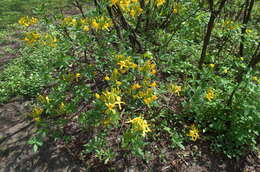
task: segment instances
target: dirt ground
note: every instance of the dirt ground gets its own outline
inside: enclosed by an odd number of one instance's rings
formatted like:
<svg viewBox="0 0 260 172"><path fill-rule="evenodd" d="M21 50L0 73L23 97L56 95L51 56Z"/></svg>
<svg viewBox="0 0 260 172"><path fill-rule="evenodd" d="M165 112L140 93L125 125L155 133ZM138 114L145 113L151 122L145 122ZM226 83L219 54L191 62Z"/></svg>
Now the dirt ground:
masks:
<svg viewBox="0 0 260 172"><path fill-rule="evenodd" d="M71 159L69 155L58 147L52 142L47 140L38 152L33 152L31 145L27 144L29 138L33 136L36 128L31 121L27 116L29 109L30 100L26 100L22 98L15 98L4 104L0 104L0 172L40 172L44 171L49 172L63 172L67 171L71 172L75 171L82 171L81 166ZM9 61L16 57L17 57L18 51L11 53L5 52L6 48L16 49L20 48L18 43L10 42L6 41L0 45L0 72Z"/></svg>
<svg viewBox="0 0 260 172"><path fill-rule="evenodd" d="M37 153L33 152L31 145L27 144L28 139L34 135L36 129L31 120L27 118L27 113L28 115L30 102L32 101L17 97L4 104L0 104L0 172L66 172L64 171L73 172L87 171L82 165L83 164L76 160L61 147L57 146L54 141L47 140ZM142 169L136 167L141 163L134 160L127 163L121 159L120 159L112 164L105 166L96 164L97 166L88 170L89 171L123 171L127 172L144 171L160 171L193 172L235 172L239 171L244 172L260 172L260 155L250 154L238 161L226 159L210 152L207 145L190 145L185 148L185 150L177 153L164 149L167 162L162 162L154 160L149 167L147 166ZM18 49L19 45L14 43L6 44L0 44L0 71L3 70L5 64L13 58L17 57L17 53L11 53L5 52L5 48ZM111 170L112 166L115 170Z"/></svg>

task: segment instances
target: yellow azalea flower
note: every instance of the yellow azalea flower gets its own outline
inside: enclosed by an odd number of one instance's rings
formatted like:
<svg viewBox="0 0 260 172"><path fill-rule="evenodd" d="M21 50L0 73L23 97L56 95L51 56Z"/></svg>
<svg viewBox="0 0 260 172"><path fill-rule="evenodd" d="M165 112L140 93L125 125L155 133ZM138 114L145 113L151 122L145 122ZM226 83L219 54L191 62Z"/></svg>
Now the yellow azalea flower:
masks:
<svg viewBox="0 0 260 172"><path fill-rule="evenodd" d="M156 0L156 3L157 7L163 5L165 2L165 0Z"/></svg>
<svg viewBox="0 0 260 172"><path fill-rule="evenodd" d="M253 79L251 80L257 81L259 79L255 76L251 78Z"/></svg>
<svg viewBox="0 0 260 172"><path fill-rule="evenodd" d="M119 1L120 0L111 0L111 5L116 5Z"/></svg>
<svg viewBox="0 0 260 172"><path fill-rule="evenodd" d="M182 87L175 84L171 84L170 87L170 88L173 93L178 95L179 96L181 95L179 94L181 91Z"/></svg>
<svg viewBox="0 0 260 172"><path fill-rule="evenodd" d="M28 32L26 33L25 34L25 38L23 40L29 44L33 44L34 43L40 39L40 34L39 34L35 32Z"/></svg>
<svg viewBox="0 0 260 172"><path fill-rule="evenodd" d="M38 19L34 17L32 17L30 21L31 24L36 24L38 21Z"/></svg>
<svg viewBox="0 0 260 172"><path fill-rule="evenodd" d="M89 31L91 29L87 26L84 26L83 29L85 31Z"/></svg>
<svg viewBox="0 0 260 172"><path fill-rule="evenodd" d="M142 97L146 96L146 93L142 91L139 91L138 94L139 99L140 98L144 98Z"/></svg>
<svg viewBox="0 0 260 172"><path fill-rule="evenodd" d="M240 60L243 61L244 59L244 57L240 57Z"/></svg>
<svg viewBox="0 0 260 172"><path fill-rule="evenodd" d="M137 66L137 64L133 63L131 63L131 66L134 70Z"/></svg>
<svg viewBox="0 0 260 172"><path fill-rule="evenodd" d="M92 27L96 29L97 30L98 30L100 26L99 25L96 21L95 18L92 22Z"/></svg>
<svg viewBox="0 0 260 172"><path fill-rule="evenodd" d="M228 69L224 69L224 71L223 71L225 74L228 73Z"/></svg>
<svg viewBox="0 0 260 172"><path fill-rule="evenodd" d="M39 95L37 99L41 102L44 103L49 103L50 101L49 97L47 96L45 96Z"/></svg>
<svg viewBox="0 0 260 172"><path fill-rule="evenodd" d="M41 118L39 117L34 117L33 120L37 122L39 122Z"/></svg>
<svg viewBox="0 0 260 172"><path fill-rule="evenodd" d="M137 10L137 16L140 16L142 14L143 10L143 9L139 7Z"/></svg>
<svg viewBox="0 0 260 172"><path fill-rule="evenodd" d="M111 79L107 76L105 76L104 79L105 80L107 81Z"/></svg>
<svg viewBox="0 0 260 172"><path fill-rule="evenodd" d="M107 29L110 27L110 23L106 23L103 25L103 29L109 30Z"/></svg>
<svg viewBox="0 0 260 172"><path fill-rule="evenodd" d="M149 97L150 98L146 98L143 100L146 105L149 105L153 100Z"/></svg>
<svg viewBox="0 0 260 172"><path fill-rule="evenodd" d="M106 105L108 109L107 108L106 112L112 112L114 115L116 112L114 108L115 107L115 103L105 103L105 105Z"/></svg>
<svg viewBox="0 0 260 172"><path fill-rule="evenodd" d="M42 114L43 110L42 108L37 107L33 109L32 114L34 117L38 116Z"/></svg>
<svg viewBox="0 0 260 172"><path fill-rule="evenodd" d="M109 117L104 120L101 122L105 125L108 125L112 123L112 118Z"/></svg>
<svg viewBox="0 0 260 172"><path fill-rule="evenodd" d="M251 33L253 31L250 29L246 29L246 33Z"/></svg>
<svg viewBox="0 0 260 172"><path fill-rule="evenodd" d="M131 88L134 90L141 88L141 84L140 86L137 82L137 84L133 84Z"/></svg>
<svg viewBox="0 0 260 172"><path fill-rule="evenodd" d="M95 96L98 100L100 97L101 96L97 93L96 92Z"/></svg>
<svg viewBox="0 0 260 172"><path fill-rule="evenodd" d="M70 16L67 16L69 17L66 17L63 19L63 23L66 25L71 26L75 26L77 23L76 19L74 19Z"/></svg>
<svg viewBox="0 0 260 172"><path fill-rule="evenodd" d="M117 63L120 67L120 69L127 68L128 68L127 61L125 60L126 61L121 61Z"/></svg>
<svg viewBox="0 0 260 172"><path fill-rule="evenodd" d="M210 67L213 68L215 67L215 64L209 64Z"/></svg>
<svg viewBox="0 0 260 172"><path fill-rule="evenodd" d="M151 131L148 124L146 120L145 120L140 117L137 117L133 119L128 121L127 123L131 123L132 124L132 128L131 130L135 132L141 132L143 137L147 134L146 133Z"/></svg>
<svg viewBox="0 0 260 172"><path fill-rule="evenodd" d="M178 12L176 8L173 8L172 12L174 13L172 14L177 14L177 12Z"/></svg>
<svg viewBox="0 0 260 172"><path fill-rule="evenodd" d="M23 17L18 20L18 22L21 26L22 25L26 27L29 27L30 25L28 21L28 15L27 17Z"/></svg>
<svg viewBox="0 0 260 172"><path fill-rule="evenodd" d="M150 73L150 74L155 75L157 73L156 69L153 69Z"/></svg>
<svg viewBox="0 0 260 172"><path fill-rule="evenodd" d="M121 104L125 104L125 102L121 101L121 97L117 96L116 99L115 103L113 104L117 104L120 110L122 109Z"/></svg>
<svg viewBox="0 0 260 172"><path fill-rule="evenodd" d="M205 97L208 101L212 101L210 100L214 99L215 95L214 91L210 88L206 91L208 92L204 95L204 99Z"/></svg>
<svg viewBox="0 0 260 172"><path fill-rule="evenodd" d="M112 77L113 80L117 80L120 75L119 71L117 70L119 69L114 69L112 73L111 79Z"/></svg>
<svg viewBox="0 0 260 172"><path fill-rule="evenodd" d="M72 19L71 23L74 27L77 23L76 19Z"/></svg>
<svg viewBox="0 0 260 172"><path fill-rule="evenodd" d="M156 68L156 64L150 64L150 66L153 70L154 69Z"/></svg>
<svg viewBox="0 0 260 172"><path fill-rule="evenodd" d="M150 84L150 87L156 87L157 83L156 85L156 82L154 82Z"/></svg>
<svg viewBox="0 0 260 172"><path fill-rule="evenodd" d="M116 85L118 86L122 85L122 82L118 81L116 81Z"/></svg>
<svg viewBox="0 0 260 172"><path fill-rule="evenodd" d="M34 39L39 39L40 38L40 34L36 33L37 32L32 32L31 34Z"/></svg>
<svg viewBox="0 0 260 172"><path fill-rule="evenodd" d="M48 96L46 96L45 99L47 103L50 103L50 100Z"/></svg>
<svg viewBox="0 0 260 172"><path fill-rule="evenodd" d="M152 95L151 99L154 101L157 100L158 97L156 95Z"/></svg>
<svg viewBox="0 0 260 172"><path fill-rule="evenodd" d="M87 19L80 19L81 24L85 25L86 23L87 25Z"/></svg>
<svg viewBox="0 0 260 172"><path fill-rule="evenodd" d="M76 73L75 76L77 83L78 81L78 80L80 77L80 73Z"/></svg>
<svg viewBox="0 0 260 172"><path fill-rule="evenodd" d="M21 17L18 21L19 24L25 26L25 27L29 27L29 26L37 23L38 21L38 19L34 17L30 18L27 16L25 17Z"/></svg>
<svg viewBox="0 0 260 172"><path fill-rule="evenodd" d="M196 141L200 136L199 135L199 131L198 130L194 124L193 123L190 127L189 134L188 132L187 136L190 136L192 140L192 141Z"/></svg>
<svg viewBox="0 0 260 172"><path fill-rule="evenodd" d="M158 96L154 95L153 96L146 98L143 100L146 105L149 105L150 104L158 98L156 97Z"/></svg>
<svg viewBox="0 0 260 172"><path fill-rule="evenodd" d="M64 111L65 107L65 105L62 101L61 104L59 106L60 111Z"/></svg>
<svg viewBox="0 0 260 172"><path fill-rule="evenodd" d="M130 10L130 15L133 17L135 17L136 11L133 9Z"/></svg>

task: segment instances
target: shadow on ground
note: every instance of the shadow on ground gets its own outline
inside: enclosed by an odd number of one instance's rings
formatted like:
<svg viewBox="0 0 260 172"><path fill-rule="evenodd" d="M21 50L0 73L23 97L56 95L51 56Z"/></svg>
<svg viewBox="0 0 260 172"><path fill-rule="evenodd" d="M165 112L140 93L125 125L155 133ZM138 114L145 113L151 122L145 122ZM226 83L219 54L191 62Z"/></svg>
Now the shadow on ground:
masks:
<svg viewBox="0 0 260 172"><path fill-rule="evenodd" d="M8 103L4 105L0 105L0 172L8 172L12 171L17 172L53 172L51 171L63 172L67 171L72 172L83 171L79 164L74 160L72 160L70 156L51 141L47 140L37 153L33 152L31 145L27 144L28 139L34 135L35 131L35 127L31 121L25 117L28 112L27 106L31 102L20 100L16 100L16 101Z"/></svg>

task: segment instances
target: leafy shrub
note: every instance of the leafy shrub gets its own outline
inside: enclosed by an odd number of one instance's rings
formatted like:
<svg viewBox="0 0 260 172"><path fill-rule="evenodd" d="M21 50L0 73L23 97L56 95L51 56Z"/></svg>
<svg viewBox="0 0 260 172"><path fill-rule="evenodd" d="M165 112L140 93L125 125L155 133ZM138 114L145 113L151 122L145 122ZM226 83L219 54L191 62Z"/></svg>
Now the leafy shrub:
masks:
<svg viewBox="0 0 260 172"><path fill-rule="evenodd" d="M52 74L56 85L38 97L31 115L39 127L38 139L51 133L56 139L62 139L72 142L80 138L71 133L75 132L88 137L79 143L85 144L81 159L90 154L95 154L98 159L107 164L117 156L121 150L126 154L130 152L138 157L149 160L150 155L149 144L158 144L162 139L171 142L171 148L184 148L184 142L202 140L210 143L214 151L222 152L231 158L241 155L255 147L259 129L259 103L257 99L259 92L259 73L256 69L258 61L258 49L255 45L257 38L253 36L255 32L255 21L250 23L252 32L239 32L247 27L238 20L234 20L229 12L222 14L222 8L228 8L232 3L221 0L216 4L193 0L187 1L143 0L145 1L112 0L114 1L95 1L96 8L84 12L77 0L74 5L81 11L81 15L69 16L58 15L51 19L39 20L39 25L48 23L47 31L53 31L49 33L39 32L30 26L32 18L28 18L24 40L35 53L49 48L56 52L54 59L55 70ZM208 25L207 33L203 39L204 30L203 25ZM41 65L42 71L47 77L46 67ZM255 52L248 50L249 45L255 48ZM237 50L237 47L242 47L243 51ZM46 56L47 52L43 52L42 56ZM239 0L235 5L241 5ZM236 12L237 8L230 8Z"/></svg>

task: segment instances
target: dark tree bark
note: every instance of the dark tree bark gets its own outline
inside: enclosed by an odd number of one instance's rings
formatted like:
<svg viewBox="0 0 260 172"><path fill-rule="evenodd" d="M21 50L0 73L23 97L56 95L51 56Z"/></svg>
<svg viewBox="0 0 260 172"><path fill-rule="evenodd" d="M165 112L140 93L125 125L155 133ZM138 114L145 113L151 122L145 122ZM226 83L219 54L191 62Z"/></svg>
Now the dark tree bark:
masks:
<svg viewBox="0 0 260 172"><path fill-rule="evenodd" d="M214 8L214 5L213 0L208 0L210 12L211 12L210 19L208 23L207 30L206 34L204 38L202 50L201 55L199 62L199 66L198 64L199 69L202 69L202 66L204 63L207 50L207 46L208 47L211 35L214 25L215 20L220 13L225 4L227 0L222 0L220 1L218 9L215 12Z"/></svg>
<svg viewBox="0 0 260 172"><path fill-rule="evenodd" d="M244 35L246 31L248 22L249 22L251 14L252 9L254 5L255 0L246 0L246 4L244 13L243 22L243 27L241 29L241 39L239 51L239 56L242 57L244 56Z"/></svg>
<svg viewBox="0 0 260 172"><path fill-rule="evenodd" d="M216 17L215 14L211 13L210 19L208 23L207 30L205 37L204 36L203 46L200 59L199 64L199 69L202 69L202 66L204 63L207 49L210 39L212 31L214 26L214 22Z"/></svg>

